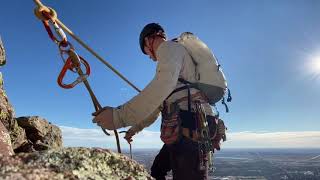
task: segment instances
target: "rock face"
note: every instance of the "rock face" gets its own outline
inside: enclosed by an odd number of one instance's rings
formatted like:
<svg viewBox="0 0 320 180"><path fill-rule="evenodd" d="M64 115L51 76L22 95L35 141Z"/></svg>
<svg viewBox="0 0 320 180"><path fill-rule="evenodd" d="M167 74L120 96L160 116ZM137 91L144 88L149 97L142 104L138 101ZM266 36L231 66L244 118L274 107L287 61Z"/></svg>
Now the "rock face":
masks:
<svg viewBox="0 0 320 180"><path fill-rule="evenodd" d="M36 116L32 116L28 117L22 117L16 118L16 121L19 126L20 127L24 130L26 135L26 139L18 139L17 143L15 144L20 144L20 146L15 146L14 149L16 153L21 152L29 152L61 148L62 146L62 135L61 131L57 126L53 125L46 120L40 117ZM20 134L20 138L24 136ZM20 133L15 133L18 134Z"/></svg>
<svg viewBox="0 0 320 180"><path fill-rule="evenodd" d="M30 153L22 153L9 157L0 157L0 179L24 179L26 180L43 179L97 179L118 180L123 179L132 180L136 179L137 180L143 179L144 180L152 179L145 168L141 165L125 156L102 149L76 148L65 148L58 150L53 150Z"/></svg>
<svg viewBox="0 0 320 180"><path fill-rule="evenodd" d="M19 148L20 147L25 146L28 142L26 134L24 129L22 128L18 125L17 121L14 121L14 124L10 131L10 135L12 144L12 148L15 150Z"/></svg>
<svg viewBox="0 0 320 180"><path fill-rule="evenodd" d="M6 93L3 87L3 81L2 74L0 71L0 119L1 121L8 131L9 131L13 128L14 124L14 112L13 108L9 102L8 98L7 97Z"/></svg>
<svg viewBox="0 0 320 180"><path fill-rule="evenodd" d="M13 155L13 150L11 145L11 141L9 133L8 133L6 128L4 126L0 120L0 154L5 155L3 156L8 156Z"/></svg>
<svg viewBox="0 0 320 180"><path fill-rule="evenodd" d="M0 35L0 66L1 66L5 65L6 61L6 56L5 51L1 37Z"/></svg>
<svg viewBox="0 0 320 180"><path fill-rule="evenodd" d="M11 155L13 154L13 150L11 145L11 141L8 129L11 129L14 123L13 116L14 118L14 112L12 107L8 101L8 99L5 92L3 88L3 81L2 74L0 71L0 154L5 155ZM6 61L5 51L0 36L0 66L4 65Z"/></svg>
<svg viewBox="0 0 320 180"><path fill-rule="evenodd" d="M8 130L10 130L11 129L13 125L13 121L14 113L13 109L10 103L9 102L5 92L3 88L3 79L1 71L0 74L0 119L3 124L6 128ZM5 50L0 36L0 66L3 66L6 62Z"/></svg>

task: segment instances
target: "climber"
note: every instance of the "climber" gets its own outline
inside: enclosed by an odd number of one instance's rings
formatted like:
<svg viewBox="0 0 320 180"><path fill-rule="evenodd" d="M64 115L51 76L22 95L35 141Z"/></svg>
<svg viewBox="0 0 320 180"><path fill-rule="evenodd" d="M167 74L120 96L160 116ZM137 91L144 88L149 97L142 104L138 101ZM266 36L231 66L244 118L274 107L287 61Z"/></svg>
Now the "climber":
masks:
<svg viewBox="0 0 320 180"><path fill-rule="evenodd" d="M174 179L182 179L186 180L191 179L207 179L208 171L208 153L203 146L199 145L198 141L202 136L197 134L198 128L201 128L197 122L203 117L214 119L211 123L215 121L215 114L212 110L209 102L217 102L198 88L188 83L191 82L197 82L197 66L186 47L180 43L173 41L167 41L166 35L163 28L159 24L151 23L145 26L141 32L139 41L142 52L150 57L153 61L157 62L157 71L153 80L136 96L126 103L116 108L110 107L106 107L94 113L95 118L92 121L103 128L111 130L129 126L133 126L126 135L126 139L130 142L131 138L134 134L155 121L161 111L162 115L161 134L161 139L165 144L157 159L166 158L167 169L165 171L172 169ZM156 179L164 179L163 175L159 175ZM217 66L217 70L212 70L215 72L221 72ZM154 167L156 167L158 162L154 161ZM224 94L225 89L221 88ZM224 75L220 80L224 80ZM209 131L200 131L204 133ZM224 82L221 83L224 87Z"/></svg>

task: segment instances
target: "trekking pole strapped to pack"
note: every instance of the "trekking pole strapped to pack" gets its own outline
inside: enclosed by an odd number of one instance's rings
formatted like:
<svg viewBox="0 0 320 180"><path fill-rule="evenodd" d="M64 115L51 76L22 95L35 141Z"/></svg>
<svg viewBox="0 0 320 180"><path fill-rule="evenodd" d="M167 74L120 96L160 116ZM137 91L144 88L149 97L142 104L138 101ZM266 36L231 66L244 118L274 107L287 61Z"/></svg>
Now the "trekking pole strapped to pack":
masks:
<svg viewBox="0 0 320 180"><path fill-rule="evenodd" d="M65 63L59 75L58 79L58 83L61 87L66 88L72 88L81 82L83 82L90 95L93 104L96 111L97 111L103 108L101 106L92 90L87 78L90 74L90 67L87 61L76 53L74 48L72 44L68 41L63 29L60 28L58 24L62 24L57 17L57 13L51 8L45 6L38 0L33 1L38 5L34 12L37 17L42 21L49 36L52 41L58 45L60 51L61 57ZM63 84L63 80L67 70L77 73L79 76L73 83L69 84ZM117 130L114 130L115 138L116 136L117 149L120 154L121 152L119 138ZM50 26L50 22L54 26L56 33L60 36L60 40L54 36ZM85 65L86 70L84 74L81 68L81 64ZM106 135L110 135L105 129L101 128ZM67 61L64 59L64 55L68 55Z"/></svg>

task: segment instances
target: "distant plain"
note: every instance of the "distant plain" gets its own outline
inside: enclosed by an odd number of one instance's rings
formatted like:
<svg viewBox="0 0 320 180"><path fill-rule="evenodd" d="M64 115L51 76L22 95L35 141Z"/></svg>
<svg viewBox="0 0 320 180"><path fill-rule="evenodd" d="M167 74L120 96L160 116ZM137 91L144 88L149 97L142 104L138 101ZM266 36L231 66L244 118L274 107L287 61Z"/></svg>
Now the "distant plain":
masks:
<svg viewBox="0 0 320 180"><path fill-rule="evenodd" d="M215 154L214 163L215 169L214 173L210 173L210 179L222 179L226 180L249 179L302 179L313 180L320 179L320 149L223 149ZM160 149L135 149L133 152L133 159L141 163L149 170L152 164L154 158Z"/></svg>

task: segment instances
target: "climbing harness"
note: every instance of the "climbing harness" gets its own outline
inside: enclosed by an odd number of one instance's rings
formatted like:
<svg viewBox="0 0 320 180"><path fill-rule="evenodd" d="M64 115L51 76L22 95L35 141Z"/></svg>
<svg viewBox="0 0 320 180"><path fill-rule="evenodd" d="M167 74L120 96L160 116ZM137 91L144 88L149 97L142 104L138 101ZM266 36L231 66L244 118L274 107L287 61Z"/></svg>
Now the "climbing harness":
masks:
<svg viewBox="0 0 320 180"><path fill-rule="evenodd" d="M58 45L61 57L63 59L64 65L60 73L57 81L59 85L63 88L72 88L78 84L83 82L89 93L95 109L97 111L102 109L102 106L101 106L92 90L87 78L90 74L90 67L88 62L82 57L77 54L72 44L67 40L67 35L63 32L65 31L74 39L98 59L132 87L139 92L141 91L127 79L87 45L78 37L67 27L58 19L57 14L55 10L42 4L39 0L33 0L37 6L34 10L36 17L40 19L43 23L46 30L51 40ZM80 76L73 82L68 84L63 83L64 76L69 69L72 72L76 73ZM114 132L116 138L117 149L120 154L121 151L118 133L115 129ZM52 31L52 26L59 37L58 39ZM109 136L110 135L105 129L101 128L104 133ZM85 67L85 72L81 69L81 65ZM130 145L130 153L131 151L131 143ZM64 57L67 56L67 58Z"/></svg>
<svg viewBox="0 0 320 180"><path fill-rule="evenodd" d="M186 85L176 89L167 97L169 97L175 93L183 90L187 90L187 98L180 98L188 101L188 110L186 111L180 110L180 115L183 122L179 123L184 125L182 125L182 135L198 143L199 162L199 166L200 170L204 170L208 167L209 172L214 172L215 170L213 161L213 157L214 149L220 150L220 140L226 141L226 137L225 132L226 128L223 121L216 116L207 116L201 100L192 100L196 94L191 95L190 89L196 87L191 83L179 77L178 81ZM186 117L185 112L189 117L193 117L192 120L196 120L194 124L190 123ZM229 101L231 97L230 95L227 101ZM191 102L193 103L193 107L191 106ZM172 121L169 125L173 125ZM164 127L162 122L161 126ZM171 116L171 120L174 120ZM176 104L179 100L175 102ZM174 113L170 111L171 114ZM169 135L172 136L172 134Z"/></svg>

